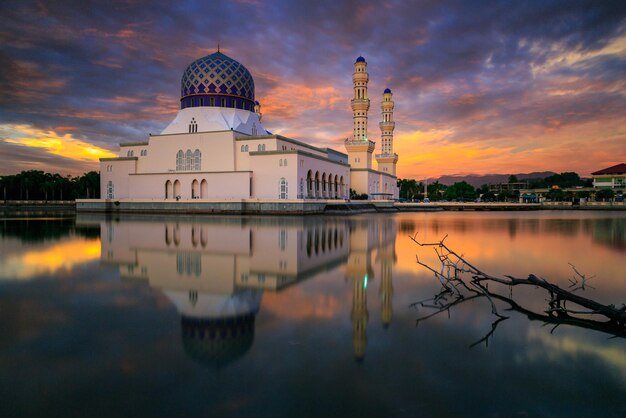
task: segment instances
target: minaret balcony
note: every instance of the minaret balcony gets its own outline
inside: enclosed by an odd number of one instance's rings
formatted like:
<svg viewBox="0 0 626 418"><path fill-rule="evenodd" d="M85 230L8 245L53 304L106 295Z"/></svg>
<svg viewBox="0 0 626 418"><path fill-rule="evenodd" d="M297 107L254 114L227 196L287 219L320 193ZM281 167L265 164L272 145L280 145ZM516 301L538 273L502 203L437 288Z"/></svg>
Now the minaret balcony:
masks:
<svg viewBox="0 0 626 418"><path fill-rule="evenodd" d="M382 131L383 130L391 130L395 129L395 122L391 121L389 122L380 122L379 125Z"/></svg>
<svg viewBox="0 0 626 418"><path fill-rule="evenodd" d="M369 78L369 74L366 72L354 72L352 78L353 82L367 82Z"/></svg>
<svg viewBox="0 0 626 418"><path fill-rule="evenodd" d="M345 139L345 146L348 151L358 152L361 151L366 151L371 154L375 148L375 142L367 139L363 140L352 138L354 139Z"/></svg>
<svg viewBox="0 0 626 418"><path fill-rule="evenodd" d="M370 105L370 100L368 99L352 99L351 101L351 105L353 110L368 110Z"/></svg>
<svg viewBox="0 0 626 418"><path fill-rule="evenodd" d="M395 153L391 154L376 154L375 156L376 160L380 163L397 163L398 159L398 155Z"/></svg>

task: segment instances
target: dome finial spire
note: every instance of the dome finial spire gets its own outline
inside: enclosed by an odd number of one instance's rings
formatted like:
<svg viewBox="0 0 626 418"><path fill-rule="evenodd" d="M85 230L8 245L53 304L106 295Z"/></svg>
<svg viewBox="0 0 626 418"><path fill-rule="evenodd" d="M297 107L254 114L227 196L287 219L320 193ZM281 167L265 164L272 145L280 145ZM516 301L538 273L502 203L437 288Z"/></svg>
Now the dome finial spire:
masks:
<svg viewBox="0 0 626 418"><path fill-rule="evenodd" d="M219 54L220 50L220 45L218 41L217 47L217 51Z"/></svg>

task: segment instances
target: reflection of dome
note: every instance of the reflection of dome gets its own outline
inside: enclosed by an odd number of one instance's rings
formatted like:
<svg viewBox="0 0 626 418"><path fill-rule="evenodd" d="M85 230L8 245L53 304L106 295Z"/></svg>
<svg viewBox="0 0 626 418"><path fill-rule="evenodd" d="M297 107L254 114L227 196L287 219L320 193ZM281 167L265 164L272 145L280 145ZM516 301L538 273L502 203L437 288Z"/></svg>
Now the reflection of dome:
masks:
<svg viewBox="0 0 626 418"><path fill-rule="evenodd" d="M213 368L218 369L236 361L244 355L251 347L254 339L254 333L255 313L250 313L239 316L219 319L200 319L185 317L181 317L182 340L185 351L193 360Z"/></svg>
<svg viewBox="0 0 626 418"><path fill-rule="evenodd" d="M204 106L229 107L252 110L254 106L255 90L253 77L243 65L220 52L216 52L196 60L187 67L183 75L181 83L181 108Z"/></svg>

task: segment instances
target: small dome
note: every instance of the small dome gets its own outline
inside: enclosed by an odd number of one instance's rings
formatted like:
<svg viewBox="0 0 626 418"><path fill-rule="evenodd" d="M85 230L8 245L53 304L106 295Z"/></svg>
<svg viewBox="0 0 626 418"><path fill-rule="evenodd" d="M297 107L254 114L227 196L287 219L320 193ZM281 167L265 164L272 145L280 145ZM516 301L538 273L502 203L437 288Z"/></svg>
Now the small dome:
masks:
<svg viewBox="0 0 626 418"><path fill-rule="evenodd" d="M232 107L250 110L254 106L255 94L254 80L250 73L242 64L220 52L216 52L196 60L189 65L184 72L181 82L181 108L203 106Z"/></svg>
<svg viewBox="0 0 626 418"><path fill-rule="evenodd" d="M365 59L361 56L359 56L356 60L357 64L359 62L365 62Z"/></svg>
<svg viewBox="0 0 626 418"><path fill-rule="evenodd" d="M390 89L388 88L387 88L384 90L384 94L388 94L392 93Z"/></svg>

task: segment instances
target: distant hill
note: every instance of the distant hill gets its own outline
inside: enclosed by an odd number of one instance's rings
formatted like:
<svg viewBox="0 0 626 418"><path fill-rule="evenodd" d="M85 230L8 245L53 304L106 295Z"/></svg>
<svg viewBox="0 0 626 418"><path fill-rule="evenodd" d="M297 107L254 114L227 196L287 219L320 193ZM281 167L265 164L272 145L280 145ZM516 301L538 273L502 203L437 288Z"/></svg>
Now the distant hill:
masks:
<svg viewBox="0 0 626 418"><path fill-rule="evenodd" d="M442 176L437 179L428 179L428 183L431 183L437 180L442 184L447 185L451 185L457 182L465 181L475 187L479 187L485 184L491 184L504 183L508 182L509 176L512 174L489 174L485 175L467 175L463 176L459 175L452 175ZM545 178L555 174L557 174L553 172L548 171L546 172L518 173L514 175L520 180L532 180Z"/></svg>

